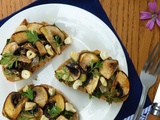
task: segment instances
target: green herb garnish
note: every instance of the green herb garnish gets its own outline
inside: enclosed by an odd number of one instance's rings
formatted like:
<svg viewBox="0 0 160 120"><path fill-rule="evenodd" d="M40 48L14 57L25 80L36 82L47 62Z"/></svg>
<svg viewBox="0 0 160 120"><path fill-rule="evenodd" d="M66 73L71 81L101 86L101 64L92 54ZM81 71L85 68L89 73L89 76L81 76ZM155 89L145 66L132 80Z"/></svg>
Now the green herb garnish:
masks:
<svg viewBox="0 0 160 120"><path fill-rule="evenodd" d="M89 99L92 99L93 96L90 94L89 95Z"/></svg>
<svg viewBox="0 0 160 120"><path fill-rule="evenodd" d="M11 39L7 39L7 43L5 44L8 44L14 41L12 40L14 39L9 38Z"/></svg>
<svg viewBox="0 0 160 120"><path fill-rule="evenodd" d="M27 92L21 92L22 95L25 96L31 100L33 100L34 96L34 91L30 88L29 88L25 91Z"/></svg>
<svg viewBox="0 0 160 120"><path fill-rule="evenodd" d="M65 79L63 80L70 81L68 80L72 78L73 80L73 77L70 72L69 73L66 69L66 67L62 67L62 71L60 72L56 72L56 76L60 79Z"/></svg>
<svg viewBox="0 0 160 120"><path fill-rule="evenodd" d="M60 37L56 35L55 37L54 35L54 42L55 42L57 47L58 47L62 46L63 42L62 44L61 41Z"/></svg>
<svg viewBox="0 0 160 120"><path fill-rule="evenodd" d="M64 114L66 118L70 118L68 119L71 120L73 116L74 113L69 111L66 111L65 109Z"/></svg>
<svg viewBox="0 0 160 120"><path fill-rule="evenodd" d="M53 26L56 26L56 23L54 23Z"/></svg>
<svg viewBox="0 0 160 120"><path fill-rule="evenodd" d="M9 66L8 67L8 68L12 68L15 62L15 67L17 67L17 64L18 56L15 56L13 53L9 52L11 53L6 53L2 55L2 59L0 60L0 64L5 65Z"/></svg>
<svg viewBox="0 0 160 120"><path fill-rule="evenodd" d="M92 95L98 98L100 98L102 94L99 88L97 89L96 89Z"/></svg>
<svg viewBox="0 0 160 120"><path fill-rule="evenodd" d="M54 106L50 109L48 109L48 112L50 116L56 116L60 114L62 110L62 109L56 106Z"/></svg>
<svg viewBox="0 0 160 120"><path fill-rule="evenodd" d="M75 113L68 111L66 111L65 109L64 115L69 116L71 116Z"/></svg>
<svg viewBox="0 0 160 120"><path fill-rule="evenodd" d="M116 102L121 98L115 97L115 96L117 92L116 88L115 90L109 91L105 94L105 96L107 100L107 101L110 105L113 101Z"/></svg>
<svg viewBox="0 0 160 120"><path fill-rule="evenodd" d="M38 35L36 31L30 32L32 31L26 31L27 38L30 39L28 41L34 44L39 40Z"/></svg>
<svg viewBox="0 0 160 120"><path fill-rule="evenodd" d="M95 75L100 75L100 73L99 72L95 72L94 69L98 69L102 67L103 64L102 63L99 59L96 63L92 60L90 64L90 67L89 72Z"/></svg>
<svg viewBox="0 0 160 120"><path fill-rule="evenodd" d="M62 71L58 72L56 72L56 76L60 79L62 79L64 75L68 74L68 72L67 72L65 67L62 67Z"/></svg>

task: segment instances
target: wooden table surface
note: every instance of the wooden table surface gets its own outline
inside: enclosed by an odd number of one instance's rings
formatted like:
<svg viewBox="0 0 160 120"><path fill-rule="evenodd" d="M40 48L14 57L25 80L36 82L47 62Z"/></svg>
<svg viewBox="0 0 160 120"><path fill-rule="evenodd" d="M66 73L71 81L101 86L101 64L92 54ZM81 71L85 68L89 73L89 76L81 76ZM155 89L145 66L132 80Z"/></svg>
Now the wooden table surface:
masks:
<svg viewBox="0 0 160 120"><path fill-rule="evenodd" d="M145 27L146 24L148 20L144 21L140 20L140 11L149 10L147 5L149 1L155 1L153 0L101 0L102 7L103 7L109 18L112 24L119 36L127 50L131 58L138 73L139 74L147 58L155 44L160 40L160 27L157 26L159 25L155 25L152 31L151 31ZM0 0L0 19L7 17L9 15L14 12L31 3L35 1L36 0ZM154 85L149 91L149 96L151 100L152 101L153 101L158 85L160 81L160 74L157 80L157 81ZM157 5L160 10L160 0L157 0Z"/></svg>

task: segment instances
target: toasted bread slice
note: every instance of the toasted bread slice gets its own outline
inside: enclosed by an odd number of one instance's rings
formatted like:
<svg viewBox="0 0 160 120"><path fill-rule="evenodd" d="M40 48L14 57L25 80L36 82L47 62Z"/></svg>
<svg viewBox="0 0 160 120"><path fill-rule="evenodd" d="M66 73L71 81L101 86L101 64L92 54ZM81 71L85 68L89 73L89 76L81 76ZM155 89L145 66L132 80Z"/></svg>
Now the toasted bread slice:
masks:
<svg viewBox="0 0 160 120"><path fill-rule="evenodd" d="M7 80L14 82L18 80L26 79L30 78L30 76L41 68L50 61L57 55L60 55L64 50L67 47L72 43L72 40L70 36L55 25L51 25L45 22L40 23L36 22L29 23L26 19L17 27L17 29L16 30L7 41L2 52L2 57L0 61L0 63L2 66L3 72Z"/></svg>
<svg viewBox="0 0 160 120"><path fill-rule="evenodd" d="M87 93L91 96L98 97L96 98L102 99L110 103L115 102L122 102L126 100L129 94L130 87L130 83L128 78L126 74L121 70L120 70L118 61L112 58L105 53L107 52L102 52L98 50L92 51L85 50L78 53L75 52L71 52L70 57L68 60L63 63L56 69L55 74L56 78L61 82L68 86L74 88L72 89L83 91L81 92Z"/></svg>
<svg viewBox="0 0 160 120"><path fill-rule="evenodd" d="M4 103L4 104L2 112L4 116L12 120L30 119L35 120L50 120L48 119L61 120L63 117L63 120L68 120L72 119L75 120L79 120L78 113L78 112L73 104L69 102L69 101L62 93L51 86L46 84L43 84L39 85L27 85L25 86L17 92L11 92L7 97Z"/></svg>

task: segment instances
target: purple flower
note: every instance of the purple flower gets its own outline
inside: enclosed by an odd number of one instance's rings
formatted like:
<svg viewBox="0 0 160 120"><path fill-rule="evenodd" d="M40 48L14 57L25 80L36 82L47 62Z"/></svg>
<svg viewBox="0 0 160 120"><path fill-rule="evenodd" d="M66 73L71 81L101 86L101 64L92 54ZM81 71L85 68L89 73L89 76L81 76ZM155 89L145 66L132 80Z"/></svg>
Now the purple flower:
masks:
<svg viewBox="0 0 160 120"><path fill-rule="evenodd" d="M152 30L155 22L156 20L157 25L160 26L160 10L157 11L159 12L156 11L157 5L156 0L153 1L155 2L149 2L148 4L149 10L150 8L151 14L150 12L146 12L144 11L140 12L141 16L140 18L141 20L152 19L147 22L146 27L150 29L151 30Z"/></svg>

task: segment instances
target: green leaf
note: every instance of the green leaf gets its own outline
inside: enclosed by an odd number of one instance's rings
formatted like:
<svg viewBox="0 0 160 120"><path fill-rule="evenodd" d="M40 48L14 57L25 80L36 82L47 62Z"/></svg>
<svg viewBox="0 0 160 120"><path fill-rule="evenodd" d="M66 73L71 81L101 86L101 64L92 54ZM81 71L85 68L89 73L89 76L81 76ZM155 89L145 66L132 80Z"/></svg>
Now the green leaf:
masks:
<svg viewBox="0 0 160 120"><path fill-rule="evenodd" d="M117 92L117 90L115 88L114 90L106 92L105 95L106 99L107 97L107 101L110 105L112 102L116 102L120 100L120 98L115 96Z"/></svg>
<svg viewBox="0 0 160 120"><path fill-rule="evenodd" d="M30 32L32 31L26 31L27 38L30 40L28 41L34 44L39 40L38 35L36 31Z"/></svg>
<svg viewBox="0 0 160 120"><path fill-rule="evenodd" d="M64 115L69 116L73 116L74 113L69 111L66 111L65 109Z"/></svg>
<svg viewBox="0 0 160 120"><path fill-rule="evenodd" d="M62 44L61 41L60 37L56 35L54 38L54 42L55 42L57 47L58 47L62 46L63 42Z"/></svg>
<svg viewBox="0 0 160 120"><path fill-rule="evenodd" d="M10 38L9 40L8 38L6 44L13 42L13 39Z"/></svg>
<svg viewBox="0 0 160 120"><path fill-rule="evenodd" d="M53 26L56 26L56 23L54 23Z"/></svg>
<svg viewBox="0 0 160 120"><path fill-rule="evenodd" d="M65 109L64 114L66 118L69 118L69 120L72 120L72 118L74 114L73 112L67 111Z"/></svg>
<svg viewBox="0 0 160 120"><path fill-rule="evenodd" d="M56 116L60 114L62 110L62 109L56 106L53 106L52 109L49 109L48 112L50 115L51 116Z"/></svg>
<svg viewBox="0 0 160 120"><path fill-rule="evenodd" d="M34 91L30 88L28 88L26 92L21 92L22 95L25 96L31 100L33 100L34 96Z"/></svg>
<svg viewBox="0 0 160 120"><path fill-rule="evenodd" d="M70 72L69 73L66 69L66 67L62 67L62 71L60 72L56 72L56 74L55 74L59 79L63 79L64 75L65 77L66 75L65 80L67 83L71 77L73 80L73 77Z"/></svg>
<svg viewBox="0 0 160 120"><path fill-rule="evenodd" d="M100 98L102 94L99 88L97 89L96 89L92 95L98 98Z"/></svg>
<svg viewBox="0 0 160 120"><path fill-rule="evenodd" d="M9 66L8 67L8 68L12 68L15 62L15 67L17 67L17 64L18 56L15 56L11 51L10 53L6 53L2 55L2 59L0 60L0 64L5 65Z"/></svg>
<svg viewBox="0 0 160 120"><path fill-rule="evenodd" d="M92 60L90 64L90 67L89 72L95 75L100 75L100 73L98 72L94 72L94 69L98 69L102 67L103 64L102 63L99 59L96 63Z"/></svg>
<svg viewBox="0 0 160 120"><path fill-rule="evenodd" d="M89 99L92 99L93 96L89 94Z"/></svg>
<svg viewBox="0 0 160 120"><path fill-rule="evenodd" d="M65 70L64 72L56 72L55 75L59 78L57 79L62 79L65 74ZM62 67L62 69L63 69L63 68Z"/></svg>

